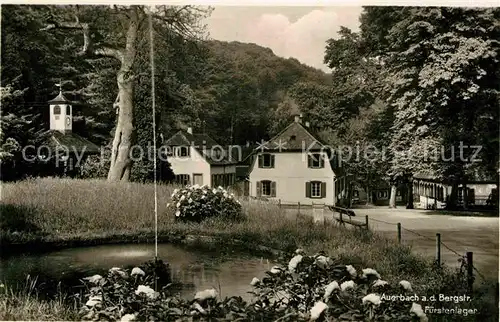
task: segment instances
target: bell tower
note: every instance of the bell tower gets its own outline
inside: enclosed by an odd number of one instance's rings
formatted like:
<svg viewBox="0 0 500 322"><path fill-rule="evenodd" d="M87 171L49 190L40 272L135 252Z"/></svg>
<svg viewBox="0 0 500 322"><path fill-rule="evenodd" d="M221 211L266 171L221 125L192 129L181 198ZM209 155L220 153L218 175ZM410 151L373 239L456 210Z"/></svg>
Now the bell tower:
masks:
<svg viewBox="0 0 500 322"><path fill-rule="evenodd" d="M50 110L50 130L55 130L64 133L68 133L72 131L72 102L65 98L62 92L62 81L58 84L55 85L59 87L59 94L53 100L48 101Z"/></svg>

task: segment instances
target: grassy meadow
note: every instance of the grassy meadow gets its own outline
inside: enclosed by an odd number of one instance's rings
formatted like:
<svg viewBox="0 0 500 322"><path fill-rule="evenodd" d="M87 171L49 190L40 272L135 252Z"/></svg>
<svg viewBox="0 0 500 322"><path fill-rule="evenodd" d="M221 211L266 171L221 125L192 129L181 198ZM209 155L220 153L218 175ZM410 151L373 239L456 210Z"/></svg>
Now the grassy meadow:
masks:
<svg viewBox="0 0 500 322"><path fill-rule="evenodd" d="M44 244L66 246L110 242L154 241L154 185L134 183L109 183L103 180L83 180L44 178L13 183L3 184L0 222L2 251L16 245ZM241 201L246 217L244 221L235 223L213 219L197 224L174 222L174 214L166 208L175 187L161 184L158 188L158 229L161 241L174 241L181 236L212 236L211 242L202 246L214 250L230 247L232 241L239 241L250 251L260 246L286 251L292 251L299 247L313 253L322 250L345 263L360 267L371 267L381 273L387 281L396 283L403 279L410 281L415 287L416 293L433 291L437 293L451 294L454 290L454 281L452 271L435 269L431 258L424 258L413 253L410 247L403 246L370 232L349 230L338 227L333 223L315 224L311 217L299 216L293 219L275 205L252 201ZM67 308L60 307L57 301L52 303L38 301L33 296L0 292L0 319L29 319L39 312L43 317L51 314L54 319L70 319ZM487 294L479 296L472 302L459 304L473 308L487 307L494 312L497 308L489 289ZM28 308L24 317L10 315L24 306Z"/></svg>

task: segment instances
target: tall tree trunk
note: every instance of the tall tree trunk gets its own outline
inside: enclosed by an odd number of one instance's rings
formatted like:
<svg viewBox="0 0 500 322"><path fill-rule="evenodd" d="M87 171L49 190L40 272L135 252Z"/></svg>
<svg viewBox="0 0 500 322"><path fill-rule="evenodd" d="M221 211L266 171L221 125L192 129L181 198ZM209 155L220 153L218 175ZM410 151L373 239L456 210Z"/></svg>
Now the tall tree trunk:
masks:
<svg viewBox="0 0 500 322"><path fill-rule="evenodd" d="M109 181L117 181L122 180L129 181L130 171L132 165L130 153L132 144L133 128L133 96L134 80L131 78L126 76L127 72L122 69L118 74L117 79L119 91L119 99L118 103L119 109L117 124L113 141L111 161L109 172L107 177Z"/></svg>
<svg viewBox="0 0 500 322"><path fill-rule="evenodd" d="M109 172L107 177L108 181L120 181L118 180L128 181L131 173L132 162L130 152L131 152L134 129L133 125L134 111L134 91L135 77L133 67L136 58L137 48L137 39L139 28L139 12L136 6L132 6L130 12L130 21L126 37L126 43L121 60L120 70L117 74L118 95L116 104L119 110L117 124L113 141L111 161Z"/></svg>
<svg viewBox="0 0 500 322"><path fill-rule="evenodd" d="M410 178L407 183L407 204L406 209L414 209L414 205L413 188L413 182Z"/></svg>
<svg viewBox="0 0 500 322"><path fill-rule="evenodd" d="M458 181L457 183L455 179L452 183L452 187L451 192L448 198L446 205L446 209L451 210L453 210L457 208L458 198Z"/></svg>
<svg viewBox="0 0 500 322"><path fill-rule="evenodd" d="M390 198L389 203L389 208L396 208L396 198L397 188L396 184L391 184Z"/></svg>

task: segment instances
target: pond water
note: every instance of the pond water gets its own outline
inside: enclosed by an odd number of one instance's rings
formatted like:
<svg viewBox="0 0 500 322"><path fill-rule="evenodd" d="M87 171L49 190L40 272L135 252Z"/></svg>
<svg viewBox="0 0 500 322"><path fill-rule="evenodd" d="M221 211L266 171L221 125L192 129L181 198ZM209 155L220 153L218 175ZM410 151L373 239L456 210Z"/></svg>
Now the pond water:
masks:
<svg viewBox="0 0 500 322"><path fill-rule="evenodd" d="M123 244L121 245L106 245L89 247L65 249L49 253L33 254L22 254L2 259L0 266L0 277L3 283L13 288L25 286L27 274L32 279L36 277L38 285L37 290L43 294L54 292L58 282L64 287L71 289L77 285L80 278L95 274L105 275L111 267L122 267L127 268L139 265L154 258L154 245L148 244ZM252 290L249 284L253 277L262 278L273 264L266 259L246 257L217 258L214 254L199 253L187 250L181 247L168 244L158 244L158 258L169 264L172 272L173 281L183 283L183 288L178 291L182 297L191 298L196 291L214 287L219 291L222 297L229 296L242 296L246 301L252 297L248 292Z"/></svg>

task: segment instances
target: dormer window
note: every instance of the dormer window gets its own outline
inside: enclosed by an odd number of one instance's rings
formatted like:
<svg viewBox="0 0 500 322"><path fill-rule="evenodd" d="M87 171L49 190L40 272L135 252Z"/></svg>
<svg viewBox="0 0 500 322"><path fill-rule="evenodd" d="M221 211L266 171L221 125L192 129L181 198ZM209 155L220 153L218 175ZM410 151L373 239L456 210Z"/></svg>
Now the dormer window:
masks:
<svg viewBox="0 0 500 322"><path fill-rule="evenodd" d="M259 168L274 168L275 159L273 154L265 153L258 156L258 160Z"/></svg>
<svg viewBox="0 0 500 322"><path fill-rule="evenodd" d="M181 146L179 152L179 156L182 157L188 157L189 155L189 148L184 146Z"/></svg>
<svg viewBox="0 0 500 322"><path fill-rule="evenodd" d="M313 154L308 154L308 168L324 168L324 161L323 156L319 153L311 153Z"/></svg>

